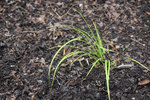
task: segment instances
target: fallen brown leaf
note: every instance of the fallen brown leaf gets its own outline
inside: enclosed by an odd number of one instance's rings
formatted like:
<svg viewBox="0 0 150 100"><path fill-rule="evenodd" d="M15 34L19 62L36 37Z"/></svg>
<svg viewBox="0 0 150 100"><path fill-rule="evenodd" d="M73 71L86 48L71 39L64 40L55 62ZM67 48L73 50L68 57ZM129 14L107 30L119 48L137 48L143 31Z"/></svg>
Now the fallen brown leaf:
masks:
<svg viewBox="0 0 150 100"><path fill-rule="evenodd" d="M150 80L146 79L137 83L139 84L137 85L145 85L150 83Z"/></svg>
<svg viewBox="0 0 150 100"><path fill-rule="evenodd" d="M33 37L36 38L36 33L33 33Z"/></svg>
<svg viewBox="0 0 150 100"><path fill-rule="evenodd" d="M137 22L137 20L134 16L133 21L136 22Z"/></svg>
<svg viewBox="0 0 150 100"><path fill-rule="evenodd" d="M150 12L146 11L146 14L150 15Z"/></svg>

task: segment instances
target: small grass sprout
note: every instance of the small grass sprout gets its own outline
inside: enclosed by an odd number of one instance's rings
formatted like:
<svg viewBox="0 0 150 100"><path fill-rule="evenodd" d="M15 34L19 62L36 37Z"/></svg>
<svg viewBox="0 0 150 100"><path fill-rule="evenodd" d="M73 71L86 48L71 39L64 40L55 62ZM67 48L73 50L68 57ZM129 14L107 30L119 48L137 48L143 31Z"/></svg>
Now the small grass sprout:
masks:
<svg viewBox="0 0 150 100"><path fill-rule="evenodd" d="M51 84L51 90L53 86L56 74L57 71L62 62L68 58L74 55L76 55L76 58L71 64L78 60L79 59L86 56L87 57L89 57L92 62L92 65L88 72L87 71L86 77L87 77L95 66L104 66L106 79L106 83L107 89L108 99L110 100L109 80L110 72L110 67L116 64L115 63L115 62L108 59L107 55L108 53L106 52L115 52L114 50L110 50L103 47L102 41L99 34L97 27L96 22L93 22L94 30L95 28L95 34L94 32L89 25L81 13L75 9L72 9L75 11L80 14L80 15L84 21L89 30L89 32L86 31L70 25L56 25L53 27L63 27L68 28L73 30L79 34L79 37L75 38L72 39L67 42L61 46L58 47L60 47L53 57L49 66L48 77L50 83L51 76L50 78L50 76L52 67L52 63L53 65L55 59L60 51L65 47L69 47L74 48L74 50L67 54L63 56L63 57L58 63L55 68L52 79ZM149 70L147 67L135 60L129 57L125 57L139 64L143 67ZM78 46L70 45L71 42L75 42L75 41L79 42L82 44ZM87 46L87 48L83 47L86 46ZM123 50L124 52L124 47ZM55 46L54 48L56 48ZM52 49L51 47L50 49Z"/></svg>
<svg viewBox="0 0 150 100"><path fill-rule="evenodd" d="M110 100L110 96L109 83L109 79L110 71L111 63L110 65L110 60L105 60L105 69L106 81L107 89L108 99Z"/></svg>
<svg viewBox="0 0 150 100"><path fill-rule="evenodd" d="M142 64L138 61L134 59L129 57L125 57L125 58L130 60L140 65L148 71L150 71L150 69L144 65Z"/></svg>
<svg viewBox="0 0 150 100"><path fill-rule="evenodd" d="M70 40L60 47L53 57L49 66L49 68L48 77L50 82L50 76L52 65L56 57L61 50L66 46L71 47L77 49L74 51L72 51L63 57L58 63L54 71L52 80L51 85L51 89L52 89L54 82L56 74L57 71L60 65L63 61L69 57L73 56L74 55L80 55L71 63L73 63L79 59L85 56L88 56L93 62L92 66L87 73L86 77L87 76L88 76L94 67L98 65L105 65L105 70L107 74L106 75L107 84L107 88L109 88L109 78L110 66L114 63L109 61L111 60L107 60L105 56L106 52L113 52L115 51L104 48L97 28L96 22L93 22L93 25L95 29L95 35L93 31L83 16L80 12L74 9L74 11L78 12L81 16L88 28L90 32L90 33L73 26L69 25L57 25L54 27L65 27L73 30L79 34L81 36ZM73 42L76 41L81 42L82 45L81 46L77 46L69 45L72 41ZM89 47L86 49L81 48L85 45ZM108 91L109 99L110 97L110 91L109 93ZM109 89L107 90L109 91Z"/></svg>

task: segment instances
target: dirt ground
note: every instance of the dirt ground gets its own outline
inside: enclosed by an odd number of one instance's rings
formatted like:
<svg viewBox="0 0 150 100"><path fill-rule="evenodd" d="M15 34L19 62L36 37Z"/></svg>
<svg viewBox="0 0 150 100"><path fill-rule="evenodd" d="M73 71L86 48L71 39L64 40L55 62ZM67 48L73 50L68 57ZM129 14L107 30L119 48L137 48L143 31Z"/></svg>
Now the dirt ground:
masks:
<svg viewBox="0 0 150 100"><path fill-rule="evenodd" d="M120 50L124 48L125 50L121 52L115 60L120 59L110 73L110 91L112 100L150 100L150 73L139 65L122 59L123 56L128 56L137 60L149 68L150 68L150 0L0 0L0 100L54 100L107 100L107 93L105 77L105 72L103 67L95 68L88 77L85 77L87 72L91 66L91 64L88 66L84 59L81 60L82 66L78 61L71 66L70 65L71 58L64 62L58 70L53 89L52 91L49 90L50 84L48 81L48 68L51 60L57 49L49 49L62 44L78 35L74 31L64 28L46 28L56 25L73 25L84 30L89 31L79 14L73 11L74 8L80 11L84 16L89 24L92 25L92 21L96 21L104 46L110 44L114 46L112 49ZM61 58L62 54L59 54L53 67L52 72L54 71L54 67ZM129 65L123 68L118 68L121 64Z"/></svg>

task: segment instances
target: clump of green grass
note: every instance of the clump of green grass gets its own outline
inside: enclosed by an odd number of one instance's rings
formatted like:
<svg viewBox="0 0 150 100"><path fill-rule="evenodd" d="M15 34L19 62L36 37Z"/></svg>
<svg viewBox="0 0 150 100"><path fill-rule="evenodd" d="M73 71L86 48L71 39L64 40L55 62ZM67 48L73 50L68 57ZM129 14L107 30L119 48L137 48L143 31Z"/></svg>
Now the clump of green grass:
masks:
<svg viewBox="0 0 150 100"><path fill-rule="evenodd" d="M65 27L73 30L79 34L81 36L73 39L72 39L61 46L55 54L51 61L50 65L49 66L49 70L48 75L49 81L50 83L50 76L52 65L55 59L58 54L63 48L67 46L70 47L74 48L75 50L65 55L58 63L54 71L51 84L51 89L52 89L54 82L56 74L57 71L62 62L66 59L74 55L77 55L77 58L71 63L73 63L79 59L85 56L88 56L91 60L93 62L91 67L87 73L86 77L87 76L88 76L94 67L99 65L104 66L106 78L107 91L108 95L108 99L110 100L109 80L110 71L110 67L114 65L114 61L109 60L106 56L107 56L108 53L106 52L115 52L115 51L104 48L97 28L96 22L93 22L93 25L96 33L94 35L94 32L89 25L81 13L75 9L73 10L79 13L82 18L87 26L90 32L85 31L73 26L67 25L57 25L54 27ZM80 46L68 45L72 42L76 42L75 41L82 43L81 44ZM141 65L143 65L133 59L128 57L127 59L129 59ZM88 48L83 48L84 45L88 46ZM146 67L144 66L143 66L144 68Z"/></svg>

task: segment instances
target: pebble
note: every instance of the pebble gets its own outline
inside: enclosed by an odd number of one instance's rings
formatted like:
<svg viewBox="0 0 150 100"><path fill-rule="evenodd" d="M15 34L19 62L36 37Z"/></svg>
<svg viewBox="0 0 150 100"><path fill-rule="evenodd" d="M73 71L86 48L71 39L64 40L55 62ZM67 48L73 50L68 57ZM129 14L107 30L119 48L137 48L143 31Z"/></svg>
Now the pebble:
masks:
<svg viewBox="0 0 150 100"><path fill-rule="evenodd" d="M116 48L119 49L121 47L118 45L116 45Z"/></svg>
<svg viewBox="0 0 150 100"><path fill-rule="evenodd" d="M41 80L37 80L37 82L41 84L43 81Z"/></svg>
<svg viewBox="0 0 150 100"><path fill-rule="evenodd" d="M135 97L132 97L132 100L135 100Z"/></svg>
<svg viewBox="0 0 150 100"><path fill-rule="evenodd" d="M14 65L10 65L10 67L15 68L13 67L17 67Z"/></svg>
<svg viewBox="0 0 150 100"><path fill-rule="evenodd" d="M58 2L57 5L59 6L63 5L63 2Z"/></svg>
<svg viewBox="0 0 150 100"><path fill-rule="evenodd" d="M83 4L79 4L79 7L82 8L83 6Z"/></svg>
<svg viewBox="0 0 150 100"><path fill-rule="evenodd" d="M41 58L39 62L40 62L45 65L45 59L43 58Z"/></svg>
<svg viewBox="0 0 150 100"><path fill-rule="evenodd" d="M135 36L132 35L129 37L133 38Z"/></svg>
<svg viewBox="0 0 150 100"><path fill-rule="evenodd" d="M100 97L100 93L96 93L96 98L99 99Z"/></svg>
<svg viewBox="0 0 150 100"><path fill-rule="evenodd" d="M40 72L43 72L43 70L41 69L37 70Z"/></svg>

